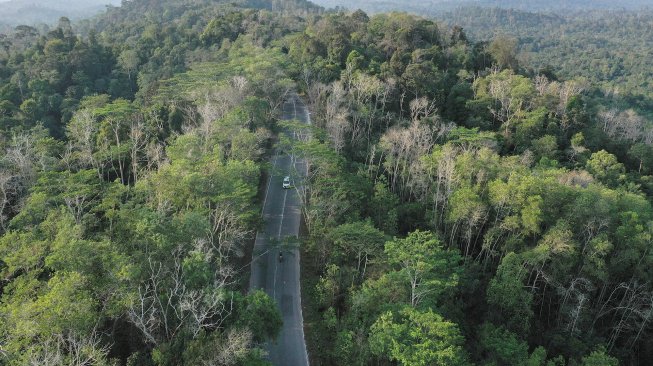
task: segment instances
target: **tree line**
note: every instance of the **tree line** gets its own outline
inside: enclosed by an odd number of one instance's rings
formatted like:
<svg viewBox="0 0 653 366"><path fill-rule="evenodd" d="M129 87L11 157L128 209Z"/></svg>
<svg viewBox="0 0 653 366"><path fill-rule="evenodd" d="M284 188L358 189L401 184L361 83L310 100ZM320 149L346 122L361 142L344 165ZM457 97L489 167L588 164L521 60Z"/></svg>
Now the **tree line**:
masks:
<svg viewBox="0 0 653 366"><path fill-rule="evenodd" d="M638 364L647 360L652 302L648 274L651 239L650 165L638 158L650 155L649 124L638 113L604 109L591 93L592 84L583 79L561 80L542 73L531 74L519 58L515 42L503 36L486 43L472 43L460 27L442 28L432 21L399 13L368 16L361 11L314 19L303 33L289 39L288 54L299 67L300 83L312 108L314 139L293 146L312 166L305 183L305 219L309 234L304 246L309 276L306 286L312 311L307 317L315 334L308 333L316 364L489 365L595 365Z"/></svg>
<svg viewBox="0 0 653 366"><path fill-rule="evenodd" d="M254 234L261 224L259 185L282 101L293 87L286 54L269 43L290 31L294 14L320 10L307 3L295 2L212 3L132 1L76 27L63 17L56 28L46 32L24 25L3 36L0 63L1 156L0 161L0 290L0 365L266 365L263 343L275 337L281 326L281 316L272 299L262 292L247 292L248 268Z"/></svg>
<svg viewBox="0 0 653 366"><path fill-rule="evenodd" d="M280 137L277 146L307 160L311 170L297 186L307 235L302 240L307 333L312 364L387 365L607 365L644 363L650 356L651 268L651 132L645 114L615 105L593 92L594 83L582 78L562 78L546 71L538 72L518 56L517 43L507 36L474 43L460 26L445 27L427 19L405 14L330 13L302 1L184 2L130 1L74 28L66 18L46 33L24 25L1 39L0 62L1 155L0 164L0 288L0 364L265 365L263 345L279 331L282 319L272 300L261 292L246 293L252 237L261 225L259 188L268 151L279 128L305 130L304 124L278 123L279 109L291 90L301 91L312 113L311 133L294 142Z"/></svg>

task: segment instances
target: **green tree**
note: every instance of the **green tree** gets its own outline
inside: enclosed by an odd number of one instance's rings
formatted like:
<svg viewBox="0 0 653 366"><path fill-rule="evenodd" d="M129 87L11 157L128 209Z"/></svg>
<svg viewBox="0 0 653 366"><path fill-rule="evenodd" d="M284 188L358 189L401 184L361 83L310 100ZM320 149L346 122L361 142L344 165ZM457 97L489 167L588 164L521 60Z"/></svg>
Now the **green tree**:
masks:
<svg viewBox="0 0 653 366"><path fill-rule="evenodd" d="M533 141L532 145L535 155L540 158L545 158L553 160L556 160L558 151L558 146L556 136L546 135Z"/></svg>
<svg viewBox="0 0 653 366"><path fill-rule="evenodd" d="M628 151L628 155L632 158L636 160L638 164L637 170L641 173L643 169L644 170L649 172L653 163L653 148L649 145L642 143L635 143Z"/></svg>
<svg viewBox="0 0 653 366"><path fill-rule="evenodd" d="M488 365L512 365L519 366L523 365L534 366L543 366L546 358L546 351L540 347L534 350L530 356L528 353L528 344L513 333L500 326L496 326L490 323L484 323L480 328L480 343L482 350L478 357L483 360L483 364Z"/></svg>
<svg viewBox="0 0 653 366"><path fill-rule="evenodd" d="M497 65L502 69L511 68L509 69L517 70L519 66L517 58L517 46L518 42L517 39L503 35L493 38L488 48L490 54L494 59Z"/></svg>
<svg viewBox="0 0 653 366"><path fill-rule="evenodd" d="M396 239L386 243L385 250L389 263L400 266L400 272L404 275L410 286L410 306L417 307L424 300L428 298L437 301L442 294L456 285L461 272L461 256L455 251L445 249L436 235L430 232L416 230L403 239Z"/></svg>
<svg viewBox="0 0 653 366"><path fill-rule="evenodd" d="M528 273L524 267L520 258L516 253L508 253L502 260L495 275L490 282L487 291L487 300L490 307L489 312L490 316L496 319L499 324L505 324L508 330L515 332L518 336L527 335L534 315L531 307L533 300L533 296L531 292L524 288L523 282Z"/></svg>
<svg viewBox="0 0 653 366"><path fill-rule="evenodd" d="M620 364L617 359L608 355L604 347L600 347L583 358L582 361L582 366L616 366Z"/></svg>
<svg viewBox="0 0 653 366"><path fill-rule="evenodd" d="M591 155L586 164L586 169L597 179L603 183L611 187L615 187L624 179L623 175L625 171L623 164L619 163L616 156L604 150L601 150Z"/></svg>
<svg viewBox="0 0 653 366"><path fill-rule="evenodd" d="M251 330L255 341L260 342L267 340L276 338L283 324L281 314L274 300L262 291L254 291L245 297L238 319L238 325Z"/></svg>
<svg viewBox="0 0 653 366"><path fill-rule="evenodd" d="M383 251L383 245L386 239L384 234L373 226L370 221L359 222L343 224L333 229L329 235L331 239L338 249L334 254L339 257L339 262L345 262L347 258L356 258L354 266L360 280L364 279L369 262L380 256Z"/></svg>
<svg viewBox="0 0 653 366"><path fill-rule="evenodd" d="M375 322L370 331L370 346L373 354L382 355L405 366L416 366L439 365L446 366L467 365L467 355L463 347L464 339L455 323L447 321L431 310L421 312L412 308L408 307L394 314L390 312L384 314Z"/></svg>

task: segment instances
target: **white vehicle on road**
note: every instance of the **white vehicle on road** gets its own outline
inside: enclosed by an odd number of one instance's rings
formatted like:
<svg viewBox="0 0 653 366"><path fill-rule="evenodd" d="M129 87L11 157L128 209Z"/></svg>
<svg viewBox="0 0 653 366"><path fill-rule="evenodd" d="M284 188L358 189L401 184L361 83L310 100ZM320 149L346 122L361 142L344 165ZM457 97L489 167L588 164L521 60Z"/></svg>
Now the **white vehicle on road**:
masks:
<svg viewBox="0 0 653 366"><path fill-rule="evenodd" d="M287 176L285 178L284 176L282 187L285 189L289 189L291 187L291 183L290 178L291 177Z"/></svg>

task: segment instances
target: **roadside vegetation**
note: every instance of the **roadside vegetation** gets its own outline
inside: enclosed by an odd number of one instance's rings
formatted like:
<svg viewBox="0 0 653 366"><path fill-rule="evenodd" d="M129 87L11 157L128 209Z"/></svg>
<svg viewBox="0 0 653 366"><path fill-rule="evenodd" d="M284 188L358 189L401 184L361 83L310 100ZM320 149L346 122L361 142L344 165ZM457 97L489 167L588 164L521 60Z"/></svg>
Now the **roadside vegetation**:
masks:
<svg viewBox="0 0 653 366"><path fill-rule="evenodd" d="M282 104L290 92L300 92L312 114L311 137L279 143L309 163L309 175L296 187L303 204L304 233L302 243L307 334L312 365L594 365L641 364L651 358L653 208L653 131L644 112L619 105L592 91L595 85L586 79L557 77L537 70L518 57L517 43L506 36L475 44L460 26L445 27L427 19L404 14L329 13L305 1L186 2L134 0L75 27L65 18L47 34L25 25L1 38L0 64L0 365L265 365L264 343L276 336L282 319L273 301L264 292L247 292L249 247L261 222L258 192ZM289 121L283 128L307 128Z"/></svg>

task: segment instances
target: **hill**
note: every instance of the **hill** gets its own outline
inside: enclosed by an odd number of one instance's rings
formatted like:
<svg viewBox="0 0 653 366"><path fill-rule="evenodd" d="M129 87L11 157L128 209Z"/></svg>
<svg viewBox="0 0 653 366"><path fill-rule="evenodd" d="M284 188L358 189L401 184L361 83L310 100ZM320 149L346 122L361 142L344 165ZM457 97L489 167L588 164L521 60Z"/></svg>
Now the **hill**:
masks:
<svg viewBox="0 0 653 366"><path fill-rule="evenodd" d="M107 5L120 5L121 0L71 0L67 1L51 0L11 0L4 2L0 2L0 27L5 26L14 26L22 24L33 25L42 23L51 25L56 23L59 18L63 16L73 19L79 19L98 14L104 10Z"/></svg>
<svg viewBox="0 0 653 366"><path fill-rule="evenodd" d="M351 1L341 0L316 0L315 3L328 8L339 7L352 10L360 9L373 13L393 11L405 11L421 15L433 15L453 10L459 7L473 6L490 7L497 7L507 9L515 9L525 11L543 11L561 13L565 13L569 11L620 9L628 9L633 10L652 6L648 0L625 0L621 1L599 0L465 0L461 1L449 0L429 0L423 1L401 0L355 0Z"/></svg>
<svg viewBox="0 0 653 366"><path fill-rule="evenodd" d="M653 59L653 11L645 10L636 12L626 11L586 11L565 15L546 13L537 13L495 8L465 7L436 16L445 24L461 26L471 38L477 41L488 41L500 35L515 38L524 64L537 70L553 70L557 76L564 79L583 78L589 81L605 95L612 96L614 101L624 101L626 105L638 107L642 111L649 114L653 107L653 75L648 60Z"/></svg>
<svg viewBox="0 0 653 366"><path fill-rule="evenodd" d="M483 35L483 26L493 21L470 12L469 29L404 13L328 12L304 0L132 0L88 20L72 23L63 18L50 28L21 26L0 41L0 366L56 365L99 366L267 365L265 348L279 335L284 315L297 314L297 291L287 292L288 261L301 261L301 307L312 365L549 366L647 364L653 357L653 120L637 109L619 105L598 78L564 76L562 63L540 68L522 54L527 34L508 33L531 27L533 39L562 40L567 34L538 34L570 26L567 16L485 11L514 28ZM627 48L609 54L599 47L617 48L617 43L649 20L631 13L613 20L593 16L589 11L585 31L571 27L568 34L590 45L577 48L613 80L628 67L608 73L620 54L629 61ZM261 203L290 201L289 192L301 201L288 207L303 219L300 238L282 230L289 211L262 212ZM261 269L280 292L249 291L252 258L269 257ZM291 106L298 96L310 110L310 127L282 117L304 114ZM279 225L266 247L255 245L257 231ZM293 184L281 194L264 190L289 175ZM645 55L651 44L626 44ZM562 49L542 43L532 53ZM575 55L558 54L570 63Z"/></svg>

